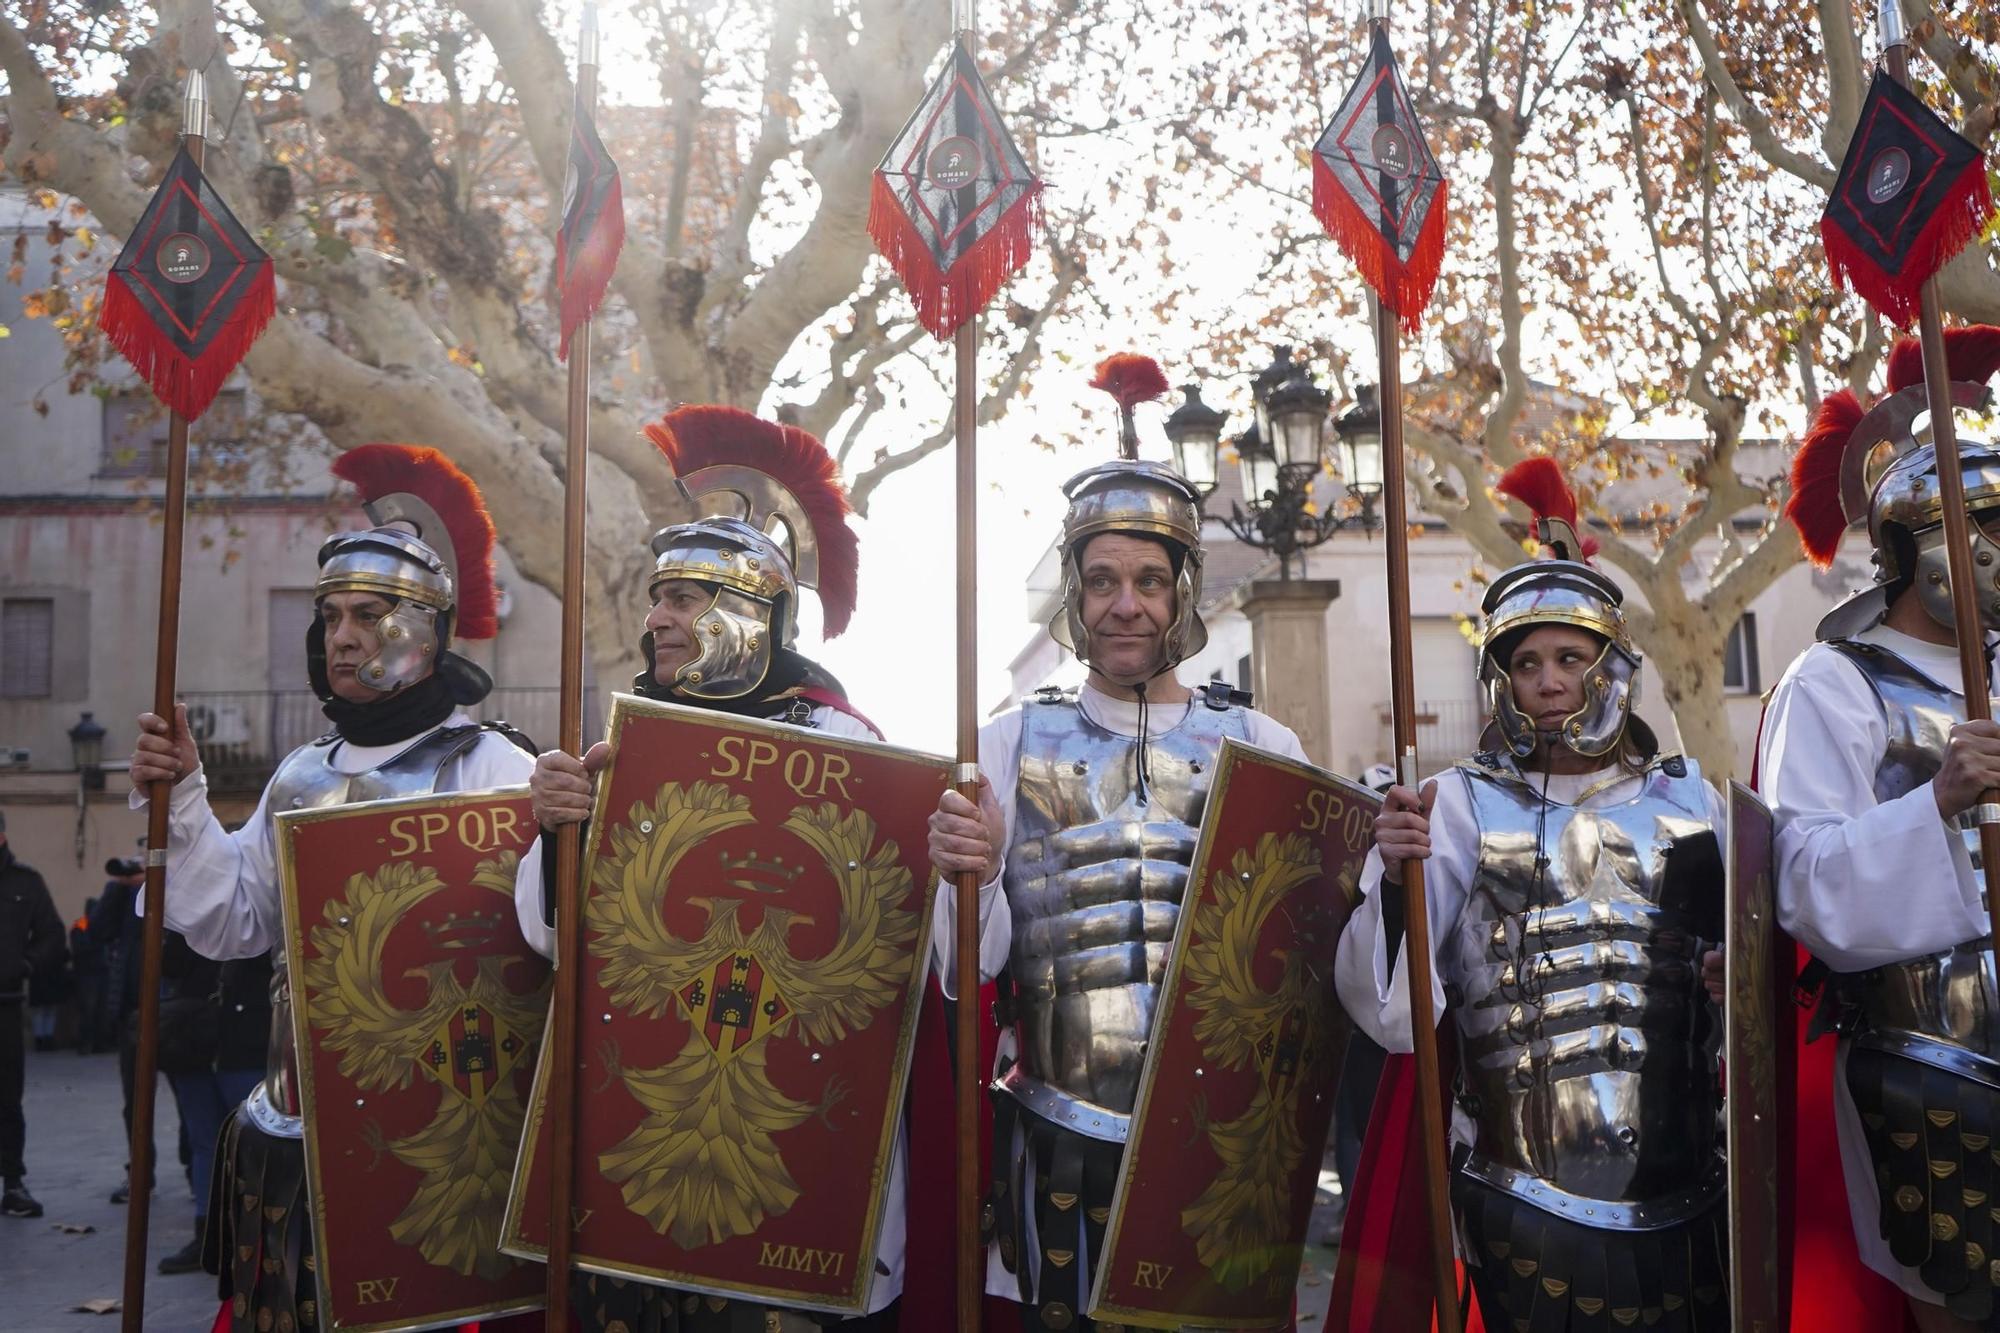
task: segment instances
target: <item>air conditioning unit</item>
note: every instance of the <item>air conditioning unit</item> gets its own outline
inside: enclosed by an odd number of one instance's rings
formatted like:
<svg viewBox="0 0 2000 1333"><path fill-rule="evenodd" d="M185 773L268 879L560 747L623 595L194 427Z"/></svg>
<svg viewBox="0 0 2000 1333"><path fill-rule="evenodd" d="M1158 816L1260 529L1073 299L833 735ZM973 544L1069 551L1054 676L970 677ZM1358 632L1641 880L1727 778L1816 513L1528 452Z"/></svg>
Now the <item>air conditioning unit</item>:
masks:
<svg viewBox="0 0 2000 1333"><path fill-rule="evenodd" d="M0 747L0 767L25 769L30 765L32 756L30 749L22 747Z"/></svg>
<svg viewBox="0 0 2000 1333"><path fill-rule="evenodd" d="M247 715L242 705L231 703L196 703L188 707L188 723L191 736L198 744L239 745L248 743L252 736Z"/></svg>

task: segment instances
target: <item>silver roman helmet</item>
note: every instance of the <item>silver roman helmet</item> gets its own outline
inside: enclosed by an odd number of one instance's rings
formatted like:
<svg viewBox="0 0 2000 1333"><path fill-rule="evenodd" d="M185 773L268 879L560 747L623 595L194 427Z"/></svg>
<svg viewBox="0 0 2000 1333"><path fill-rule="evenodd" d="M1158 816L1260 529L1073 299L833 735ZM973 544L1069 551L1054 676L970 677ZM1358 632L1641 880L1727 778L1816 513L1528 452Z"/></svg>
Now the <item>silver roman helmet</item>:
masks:
<svg viewBox="0 0 2000 1333"><path fill-rule="evenodd" d="M1535 559L1507 569L1492 582L1483 600L1479 671L1493 724L1507 750L1522 759L1534 753L1540 738L1534 721L1517 707L1508 665L1512 649L1526 631L1541 625L1567 625L1587 631L1602 641L1602 651L1585 678L1585 701L1577 711L1561 720L1557 738L1573 752L1592 758L1616 754L1629 729L1644 726L1634 718L1642 659L1633 643L1622 612L1623 593L1617 584L1584 561L1594 547L1578 537L1576 500L1553 459L1538 457L1522 461L1503 475L1495 490L1523 501L1534 515L1539 539L1554 552L1554 559ZM1654 748L1651 736L1640 734L1641 748Z"/></svg>
<svg viewBox="0 0 2000 1333"><path fill-rule="evenodd" d="M461 703L477 702L492 685L482 669L447 650L454 634L463 639L491 638L497 631L497 596L492 573L493 527L476 486L448 458L434 449L408 445L370 443L342 454L333 465L335 475L355 485L374 528L330 535L319 549L315 600L337 592L374 592L391 602L393 610L379 621L380 650L357 671L363 685L387 695L444 668ZM324 700L332 695L326 672L323 625L316 616L308 631L308 668L314 690Z"/></svg>
<svg viewBox="0 0 2000 1333"><path fill-rule="evenodd" d="M1865 524L1873 550L1874 584L1831 610L1817 628L1820 640L1848 637L1880 621L1891 601L1914 583L1921 606L1938 624L1955 625L1944 537L1942 486L1928 424L1929 403L1918 342L1905 338L1891 351L1887 393L1868 409L1846 389L1823 399L1792 465L1793 493L1785 511L1798 529L1809 560L1822 570L1831 567L1842 534L1851 526ZM1978 521L2000 507L2000 451L1988 443L1959 435L1960 474L1972 523L1968 531L1979 584L1975 595L1984 629L2000 632L2000 547ZM1989 410L1993 398L1985 382L2000 366L2000 327L1975 326L1947 331L1945 341L1953 410L1971 413Z"/></svg>
<svg viewBox="0 0 2000 1333"><path fill-rule="evenodd" d="M1177 556L1175 617L1164 635L1163 658L1154 675L1164 675L1205 647L1208 633L1197 611L1202 581L1201 513L1197 493L1189 481L1168 467L1154 462L1121 459L1096 465L1070 478L1062 487L1070 502L1062 527L1063 599L1050 628L1055 639L1089 665L1089 633L1082 619L1082 552L1090 538L1103 533L1118 532L1163 539Z"/></svg>
<svg viewBox="0 0 2000 1333"><path fill-rule="evenodd" d="M797 633L797 607L801 588L815 589L823 607L823 635L830 639L844 630L854 609L859 543L846 521L849 510L834 462L819 440L803 430L720 405L679 408L646 429L673 469L689 518L656 531L650 543L655 560L649 591L670 580L687 578L713 590L713 600L695 621L700 653L677 671L672 689L694 698L722 701L748 696L765 680L776 651L792 647ZM650 668L652 653L650 633L643 644Z"/></svg>

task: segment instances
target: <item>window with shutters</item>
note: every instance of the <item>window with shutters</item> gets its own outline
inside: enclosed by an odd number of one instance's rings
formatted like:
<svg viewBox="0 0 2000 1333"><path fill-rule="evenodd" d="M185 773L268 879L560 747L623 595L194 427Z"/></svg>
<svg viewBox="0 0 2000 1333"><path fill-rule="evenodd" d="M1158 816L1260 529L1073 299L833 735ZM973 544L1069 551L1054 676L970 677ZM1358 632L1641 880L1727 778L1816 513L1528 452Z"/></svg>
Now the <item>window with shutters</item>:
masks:
<svg viewBox="0 0 2000 1333"><path fill-rule="evenodd" d="M0 699L41 699L51 697L54 623L54 600L49 598L10 598L0 601Z"/></svg>

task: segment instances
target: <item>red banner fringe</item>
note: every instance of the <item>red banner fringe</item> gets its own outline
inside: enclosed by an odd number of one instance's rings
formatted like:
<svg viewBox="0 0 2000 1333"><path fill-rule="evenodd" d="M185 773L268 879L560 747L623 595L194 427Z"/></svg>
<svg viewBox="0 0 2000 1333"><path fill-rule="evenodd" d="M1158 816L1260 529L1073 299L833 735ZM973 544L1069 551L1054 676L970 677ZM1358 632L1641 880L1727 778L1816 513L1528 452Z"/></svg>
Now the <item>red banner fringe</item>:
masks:
<svg viewBox="0 0 2000 1333"><path fill-rule="evenodd" d="M275 313L275 282L271 263L263 262L200 357L188 359L158 326L119 272L108 275L105 298L96 321L109 342L172 411L191 421L201 416Z"/></svg>
<svg viewBox="0 0 2000 1333"><path fill-rule="evenodd" d="M622 177L614 176L608 193L599 211L597 224L585 238L572 268L560 230L557 237L557 284L560 298L558 360L567 362L572 337L579 326L593 317L602 304L626 235L622 201Z"/></svg>
<svg viewBox="0 0 2000 1333"><path fill-rule="evenodd" d="M1823 216L1820 231L1835 286L1851 290L1899 327L1908 327L1919 315L1922 287L1941 267L1980 234L1995 210L1983 158L1969 164L1909 247L1900 271L1892 274L1881 269L1836 225Z"/></svg>
<svg viewBox="0 0 2000 1333"><path fill-rule="evenodd" d="M913 298L920 323L938 339L947 340L961 325L984 308L1001 287L1029 258L1042 225L1042 181L1031 182L1027 193L993 224L947 272L939 272L928 245L912 224L884 173L875 173L867 231Z"/></svg>
<svg viewBox="0 0 2000 1333"><path fill-rule="evenodd" d="M1427 307L1442 264L1449 184L1440 180L1408 264L1399 261L1393 244L1382 234L1375 220L1366 215L1337 180L1322 157L1313 154L1313 212L1341 250L1358 267L1363 278L1389 309L1395 312L1405 333L1415 334L1423 310Z"/></svg>

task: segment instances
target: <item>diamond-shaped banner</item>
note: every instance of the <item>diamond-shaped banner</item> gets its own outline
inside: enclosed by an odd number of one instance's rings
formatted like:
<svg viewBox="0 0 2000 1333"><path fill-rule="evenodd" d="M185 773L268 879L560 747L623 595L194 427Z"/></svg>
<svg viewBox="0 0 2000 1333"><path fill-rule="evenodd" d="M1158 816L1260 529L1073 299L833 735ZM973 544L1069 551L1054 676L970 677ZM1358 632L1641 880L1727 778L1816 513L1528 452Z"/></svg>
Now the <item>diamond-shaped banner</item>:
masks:
<svg viewBox="0 0 2000 1333"><path fill-rule="evenodd" d="M1821 232L1835 284L1852 290L1897 324L1907 326L1918 314L1923 283L1980 232L1994 208L1981 151L1938 117L1923 101L1885 71L1877 71L1821 221Z"/></svg>
<svg viewBox="0 0 2000 1333"><path fill-rule="evenodd" d="M189 420L200 416L272 317L276 306L272 263L213 190L185 146L180 149L109 273L98 323L113 347L129 361L165 405Z"/></svg>
<svg viewBox="0 0 2000 1333"><path fill-rule="evenodd" d="M1027 261L1039 223L1042 182L1034 175L1006 128L970 54L955 42L943 70L890 146L875 174L868 225L871 236L911 294L921 323L939 339L947 338L989 301L1003 283Z"/></svg>
<svg viewBox="0 0 2000 1333"><path fill-rule="evenodd" d="M1412 331L1428 302L1441 265L1447 208L1447 187L1412 106L1382 25L1373 28L1369 55L1359 75L1313 148L1313 212L1407 331Z"/></svg>

